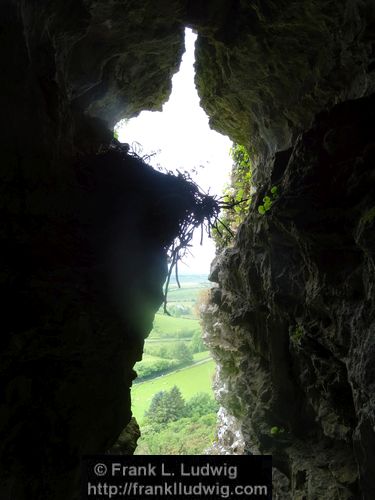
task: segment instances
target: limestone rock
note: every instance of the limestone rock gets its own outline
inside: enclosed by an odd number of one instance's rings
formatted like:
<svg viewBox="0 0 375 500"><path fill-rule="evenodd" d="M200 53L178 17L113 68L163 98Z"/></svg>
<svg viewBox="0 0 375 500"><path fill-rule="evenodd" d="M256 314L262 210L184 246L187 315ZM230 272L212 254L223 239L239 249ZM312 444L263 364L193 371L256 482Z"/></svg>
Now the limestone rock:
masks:
<svg viewBox="0 0 375 500"><path fill-rule="evenodd" d="M372 43L375 9L372 0L361 2L347 0L339 2L332 0L299 1L295 2L285 1L277 2L266 0L252 1L241 0L233 2L208 2L206 8L192 16L199 33L196 51L196 82L202 105L209 116L211 126L242 144L253 147L258 152L265 149L272 152L289 147L296 134L310 126L316 114L340 101L369 94L375 90Z"/></svg>
<svg viewBox="0 0 375 500"><path fill-rule="evenodd" d="M374 96L338 105L330 112L319 115L313 127L296 141L278 183L279 196L269 212L261 216L256 209L271 185L257 195L245 223L241 226L234 245L218 259L211 275L220 285L212 293L211 303L205 313L206 339L219 365L216 392L228 412L240 419L246 449L256 453L272 454L275 468L290 481L291 498L347 499L362 498L369 500L374 497L375 402L373 397L375 380L374 361L375 344L374 263L374 208L375 179L372 167L374 160ZM278 476L274 492L284 499L286 483Z"/></svg>
<svg viewBox="0 0 375 500"><path fill-rule="evenodd" d="M132 2L110 1L87 2L87 21L80 37L67 48L63 38L63 46L58 42L57 46L64 55L65 70L63 74L69 97L75 106L85 110L89 115L105 119L112 127L120 119L137 115L142 109L161 110L162 105L168 98L171 91L171 77L178 69L184 45L183 41L184 33L181 21L184 1L176 0L165 2Z"/></svg>

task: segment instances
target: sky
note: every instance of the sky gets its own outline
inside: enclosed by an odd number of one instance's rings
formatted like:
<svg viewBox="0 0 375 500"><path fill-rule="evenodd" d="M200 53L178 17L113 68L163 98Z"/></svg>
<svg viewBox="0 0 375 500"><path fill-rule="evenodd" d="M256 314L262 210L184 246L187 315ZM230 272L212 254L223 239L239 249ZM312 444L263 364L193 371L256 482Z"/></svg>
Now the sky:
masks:
<svg viewBox="0 0 375 500"><path fill-rule="evenodd" d="M197 37L190 29L186 29L185 42L185 50L179 71L172 79L172 93L169 100L163 107L162 112L155 112L143 111L138 117L124 121L116 127L120 141L130 144L137 143L142 146L141 156L155 152L158 153L150 159L150 163L154 166L158 165L169 170L191 171L196 170L196 174L191 174L192 178L202 189L211 194L221 195L226 184L228 184L231 165L229 150L232 144L230 139L210 129L207 116L200 106L199 99L194 83L194 44ZM195 236L191 250L192 255L185 257L183 263L179 263L179 274L209 274L210 264L215 255L214 243L206 236L201 247L200 242L200 229Z"/></svg>

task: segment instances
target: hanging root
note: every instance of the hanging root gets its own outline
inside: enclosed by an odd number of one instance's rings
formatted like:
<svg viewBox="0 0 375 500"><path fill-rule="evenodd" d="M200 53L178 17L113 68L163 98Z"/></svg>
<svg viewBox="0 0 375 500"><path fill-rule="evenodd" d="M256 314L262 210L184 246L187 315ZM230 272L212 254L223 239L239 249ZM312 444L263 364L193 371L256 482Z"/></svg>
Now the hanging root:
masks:
<svg viewBox="0 0 375 500"><path fill-rule="evenodd" d="M176 211L176 215L179 219L177 235L170 246L166 248L169 259L169 267L165 284L164 301L164 311L167 315L167 296L173 270L175 270L176 285L180 288L178 273L178 264L189 250L195 229L201 228L200 242L202 245L205 232L210 238L212 229L215 229L221 237L226 230L233 237L233 232L220 218L220 214L223 209L232 210L238 205L249 200L224 201L224 197L212 196L202 190L192 179L188 172L177 171L177 176L171 171L163 170L163 173L177 181L176 203L171 205L171 209ZM135 158L145 165L155 153L142 156L143 150L142 146L135 142L131 145L122 143L114 138L109 149L113 152Z"/></svg>
<svg viewBox="0 0 375 500"><path fill-rule="evenodd" d="M176 282L180 289L180 285L178 275L178 264L186 254L190 246L193 237L194 231L200 227L201 234L200 243L203 244L204 232L211 238L211 230L214 228L220 236L223 230L228 232L233 237L233 232L220 218L220 213L222 209L231 210L238 204L246 202L247 200L229 202L206 193L193 181L188 173L184 173L178 172L178 178L186 183L186 188L191 198L191 203L185 212L184 217L180 224L177 236L168 250L169 261L170 263L165 286L164 299L164 313L170 315L167 309L167 296L173 269L175 269ZM220 224L221 230L218 229Z"/></svg>

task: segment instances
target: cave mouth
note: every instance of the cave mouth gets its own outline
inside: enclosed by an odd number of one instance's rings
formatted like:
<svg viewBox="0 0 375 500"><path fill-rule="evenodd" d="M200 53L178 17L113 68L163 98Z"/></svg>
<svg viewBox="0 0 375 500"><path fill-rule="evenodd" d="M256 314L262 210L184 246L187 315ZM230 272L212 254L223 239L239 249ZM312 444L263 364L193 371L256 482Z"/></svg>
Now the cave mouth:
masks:
<svg viewBox="0 0 375 500"><path fill-rule="evenodd" d="M144 158L153 168L166 172L186 172L203 191L215 196L221 196L225 188L230 182L230 174L232 163L230 152L233 141L210 128L208 117L200 105L200 101L195 84L195 43L198 36L189 28L185 28L185 53L183 54L179 70L172 78L172 90L169 100L165 103L161 112L142 111L136 118L120 120L115 127L115 136L123 143L128 143L135 153ZM213 241L208 238L204 239L203 245L200 244L200 235L196 234L189 254L180 265L180 273L208 274L216 250Z"/></svg>
<svg viewBox="0 0 375 500"><path fill-rule="evenodd" d="M212 356L203 342L199 314L199 310L208 299L209 287L208 276L211 262L215 255L215 244L207 235L201 243L201 232L196 230L191 247L178 265L180 288L173 274L168 289L168 316L164 313L162 308L156 313L153 330L145 341L143 359L134 366L138 376L132 385L132 411L142 430L142 436L138 442L137 454L203 454L212 443L216 432L216 415L218 407L214 399L212 384L215 366ZM191 178L203 191L212 195L221 196L228 181L232 162L230 155L231 140L209 128L209 119L201 107L194 81L194 47L197 36L188 27L185 31L185 50L179 70L172 79L172 94L161 112L143 111L138 117L128 120L121 120L115 127L115 136L120 142L129 144L131 151L141 157L154 168L163 172L183 173Z"/></svg>

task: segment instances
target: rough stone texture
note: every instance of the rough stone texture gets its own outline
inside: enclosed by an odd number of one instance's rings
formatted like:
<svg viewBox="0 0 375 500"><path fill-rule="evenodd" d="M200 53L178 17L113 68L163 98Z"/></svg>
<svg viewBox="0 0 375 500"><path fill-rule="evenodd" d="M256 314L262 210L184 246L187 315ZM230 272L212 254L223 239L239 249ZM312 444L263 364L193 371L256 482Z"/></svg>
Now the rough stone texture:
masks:
<svg viewBox="0 0 375 500"><path fill-rule="evenodd" d="M122 118L138 114L142 109L161 110L162 105L167 99L171 90L171 77L178 69L184 45L183 40L184 34L181 19L184 3L180 0L174 0L153 2L125 1L115 1L88 2L87 14L90 18L80 38L69 48L69 52L64 55L67 70L63 74L70 99L82 109L86 110L91 116L97 116L108 121L112 126ZM66 44L64 40L64 46L62 51L66 52Z"/></svg>
<svg viewBox="0 0 375 500"><path fill-rule="evenodd" d="M222 406L218 411L217 420L217 438L210 448L204 451L206 454L213 455L240 455L244 454L244 441L241 429L241 423ZM219 391L215 391L215 395L218 401L220 400L220 396ZM222 386L222 381L218 375L217 376L218 381Z"/></svg>
<svg viewBox="0 0 375 500"><path fill-rule="evenodd" d="M79 496L80 456L85 453L103 453L111 447L131 417L129 388L135 375L131 367L142 355L143 340L151 328L153 316L162 299L161 286L165 276L166 264L164 249L175 228L164 224L157 235L161 216L172 209L160 200L168 187L158 174L147 174L147 169L138 168L132 178L130 167L95 163L94 153L107 148L113 134L106 126L120 117L131 116L145 108L158 109L169 93L171 76L177 69L182 49L183 28L178 23L179 2L163 2L52 0L48 2L5 0L0 4L0 33L3 75L0 80L1 152L0 178L1 220L0 237L2 260L0 283L2 302L0 389L0 499L5 500L70 500ZM92 164L78 162L92 152Z"/></svg>
<svg viewBox="0 0 375 500"><path fill-rule="evenodd" d="M196 50L196 82L202 106L210 117L212 127L230 136L239 143L254 147L258 151L268 149L273 152L290 146L297 133L309 126L317 112L345 99L360 97L375 90L374 63L374 38L375 6L373 1L346 0L342 1L328 0L303 1L237 0L224 2L205 2L191 11L192 23L200 30Z"/></svg>
<svg viewBox="0 0 375 500"><path fill-rule="evenodd" d="M107 125L145 109L159 109L170 90L170 79L180 60L184 22L200 31L197 51L198 89L213 126L261 152L294 146L273 158L259 155L259 197L274 183L280 184L280 198L270 217L251 216L240 232L236 247L228 252L216 271L221 287L214 292L215 316L210 316L216 333L210 340L222 366L220 396L223 406L221 436L227 452L274 451L279 498L287 498L289 481L295 498L348 498L350 489L355 497L373 498L374 457L373 374L373 210L369 136L364 125L371 102L350 104L319 120L314 129L295 144L298 131L309 126L317 112L345 99L369 94L373 89L374 60L373 49L374 7L372 0L319 1L171 0L158 2L129 0L2 0L0 7L0 34L3 76L0 80L1 135L0 193L2 224L0 228L2 313L0 392L1 463L0 498L6 500L75 500L81 454L109 450L131 418L129 393L135 361L141 357L143 339L151 327L153 314L161 299L161 283L165 275L164 248L177 226L165 224L165 213L179 214L173 187L145 169L103 164L94 153L107 150L112 134ZM285 427L284 433L270 438L270 426ZM356 485L358 465L362 483ZM91 163L76 162L89 156Z"/></svg>
<svg viewBox="0 0 375 500"><path fill-rule="evenodd" d="M319 115L313 127L298 139L283 162L284 172L280 170L280 161L275 160L274 182L278 185L279 197L267 215L258 215L257 207L272 184L259 193L245 223L241 226L233 248L228 249L214 263L211 278L219 284L212 292L211 303L205 313L206 338L220 366L219 400L241 424L246 449L256 453L271 453L278 471L273 482L279 498L285 498L285 485L289 482L291 499L371 499L375 497L374 461L375 439L375 373L374 234L375 212L375 177L373 168L375 157L375 97L339 104L330 112ZM275 435L271 433L271 427L279 427Z"/></svg>
<svg viewBox="0 0 375 500"><path fill-rule="evenodd" d="M130 421L121 433L116 442L108 451L109 454L114 455L133 455L135 450L137 446L137 441L141 435L139 427L137 422L133 416Z"/></svg>
<svg viewBox="0 0 375 500"><path fill-rule="evenodd" d="M148 2L105 0L55 0L45 3L42 7L34 1L4 0L1 5L1 38L7 77L1 80L0 92L4 130L9 136L7 143L9 148L29 151L38 148L44 152L49 150L60 153L70 154L69 147L76 146L79 150L94 149L101 143L108 143L108 136L97 120L84 120L82 113L107 121L112 127L118 119L132 116L144 109L160 109L163 102L168 98L171 88L171 76L177 71L183 47L183 28L180 21L181 6L179 1Z"/></svg>

